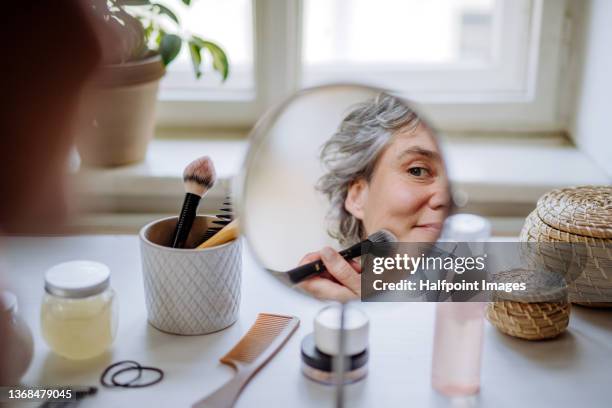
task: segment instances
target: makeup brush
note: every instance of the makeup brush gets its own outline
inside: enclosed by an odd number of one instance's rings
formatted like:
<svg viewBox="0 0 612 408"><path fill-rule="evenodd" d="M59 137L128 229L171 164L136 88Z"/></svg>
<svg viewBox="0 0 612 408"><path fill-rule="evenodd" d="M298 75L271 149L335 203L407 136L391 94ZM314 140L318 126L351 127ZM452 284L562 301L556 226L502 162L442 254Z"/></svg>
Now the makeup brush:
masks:
<svg viewBox="0 0 612 408"><path fill-rule="evenodd" d="M215 170L212 161L209 157L205 156L192 161L185 169L183 175L184 186L186 193L182 208L176 226L172 241L172 248L183 248L195 219L197 207L201 198L213 185L215 181Z"/></svg>
<svg viewBox="0 0 612 408"><path fill-rule="evenodd" d="M338 253L344 258L348 260L358 257L362 255L363 246L374 243L380 243L397 242L397 238L390 232L384 229L382 229L372 234L366 239ZM326 267L321 259L316 261L302 265L286 272L291 282L295 284L300 282L312 276L317 275L325 271Z"/></svg>
<svg viewBox="0 0 612 408"><path fill-rule="evenodd" d="M232 221L215 234L209 239L198 246L197 249L203 249L212 247L220 245L233 240L237 238L239 234L239 230L238 219L235 219Z"/></svg>

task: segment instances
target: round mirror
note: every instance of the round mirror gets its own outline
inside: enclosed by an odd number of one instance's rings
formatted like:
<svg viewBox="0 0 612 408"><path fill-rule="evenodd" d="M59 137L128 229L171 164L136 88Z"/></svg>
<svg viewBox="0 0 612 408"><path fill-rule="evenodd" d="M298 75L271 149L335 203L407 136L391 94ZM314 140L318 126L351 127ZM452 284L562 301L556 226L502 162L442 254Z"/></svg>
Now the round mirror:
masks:
<svg viewBox="0 0 612 408"><path fill-rule="evenodd" d="M351 247L382 229L401 242L434 242L439 238L442 226L451 206L451 198L448 176L435 131L411 106L409 102L380 89L358 85L328 85L301 91L268 112L255 126L250 136L251 143L237 192L237 206L243 232L255 257L262 266L282 279L301 263L313 262L319 259L335 261L338 267L352 267L351 282L344 282L329 271L309 275L308 279L297 281L302 289L320 298L342 300L348 300L359 296L359 264L348 255L345 263L321 249L328 247L338 251Z"/></svg>

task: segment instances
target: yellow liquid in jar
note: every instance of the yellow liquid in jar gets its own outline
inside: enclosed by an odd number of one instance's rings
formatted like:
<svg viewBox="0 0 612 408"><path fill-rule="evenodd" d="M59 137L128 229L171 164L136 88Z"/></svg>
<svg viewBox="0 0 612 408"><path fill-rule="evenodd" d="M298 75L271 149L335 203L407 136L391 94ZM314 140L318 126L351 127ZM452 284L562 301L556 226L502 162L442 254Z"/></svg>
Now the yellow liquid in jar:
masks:
<svg viewBox="0 0 612 408"><path fill-rule="evenodd" d="M71 359L87 359L102 354L112 343L115 336L117 324L117 311L112 290L108 290L103 293L95 296L78 299L61 298L46 294L43 303L41 313L41 322L42 334L50 348L59 355Z"/></svg>

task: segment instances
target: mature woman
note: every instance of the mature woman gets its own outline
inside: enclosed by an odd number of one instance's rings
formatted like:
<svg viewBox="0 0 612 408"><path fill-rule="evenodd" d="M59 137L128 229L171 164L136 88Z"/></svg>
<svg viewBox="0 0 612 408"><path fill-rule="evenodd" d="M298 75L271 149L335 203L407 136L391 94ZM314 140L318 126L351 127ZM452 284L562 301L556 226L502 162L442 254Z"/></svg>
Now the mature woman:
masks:
<svg viewBox="0 0 612 408"><path fill-rule="evenodd" d="M344 245L352 244L383 228L395 234L400 242L433 242L437 240L450 207L449 183L439 148L434 133L405 102L388 94L382 93L375 98L357 106L344 118L335 134L322 147L321 159L328 171L319 181L318 189L329 198L331 207L330 215L335 225L330 233ZM318 252L307 254L299 264L322 259L328 271L323 275L306 280L299 285L317 298L344 300L360 297L361 292L360 264L356 261L346 261L329 246Z"/></svg>

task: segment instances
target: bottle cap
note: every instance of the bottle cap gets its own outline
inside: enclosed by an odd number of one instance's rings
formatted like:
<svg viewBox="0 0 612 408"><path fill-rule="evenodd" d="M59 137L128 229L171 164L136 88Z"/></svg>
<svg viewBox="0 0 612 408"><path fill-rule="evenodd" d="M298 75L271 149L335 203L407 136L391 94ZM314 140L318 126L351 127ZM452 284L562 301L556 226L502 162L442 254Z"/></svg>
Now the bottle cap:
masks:
<svg viewBox="0 0 612 408"><path fill-rule="evenodd" d="M83 260L77 260L58 264L50 268L45 275L45 289L47 293L60 297L69 298L82 298L96 295L101 293L109 287L110 283L110 269L104 264L98 262Z"/></svg>
<svg viewBox="0 0 612 408"><path fill-rule="evenodd" d="M337 305L334 305L323 308L317 315L314 321L314 336L316 347L322 352L333 356L339 353L340 320L341 316L341 306ZM358 354L366 350L368 346L369 320L366 314L362 311L356 308L347 305L345 311L345 320L344 324L345 336L345 355L350 356Z"/></svg>
<svg viewBox="0 0 612 408"><path fill-rule="evenodd" d="M491 234L491 224L486 218L472 214L455 214L446 218L442 235L442 240L449 240L459 242L481 242L490 238Z"/></svg>

